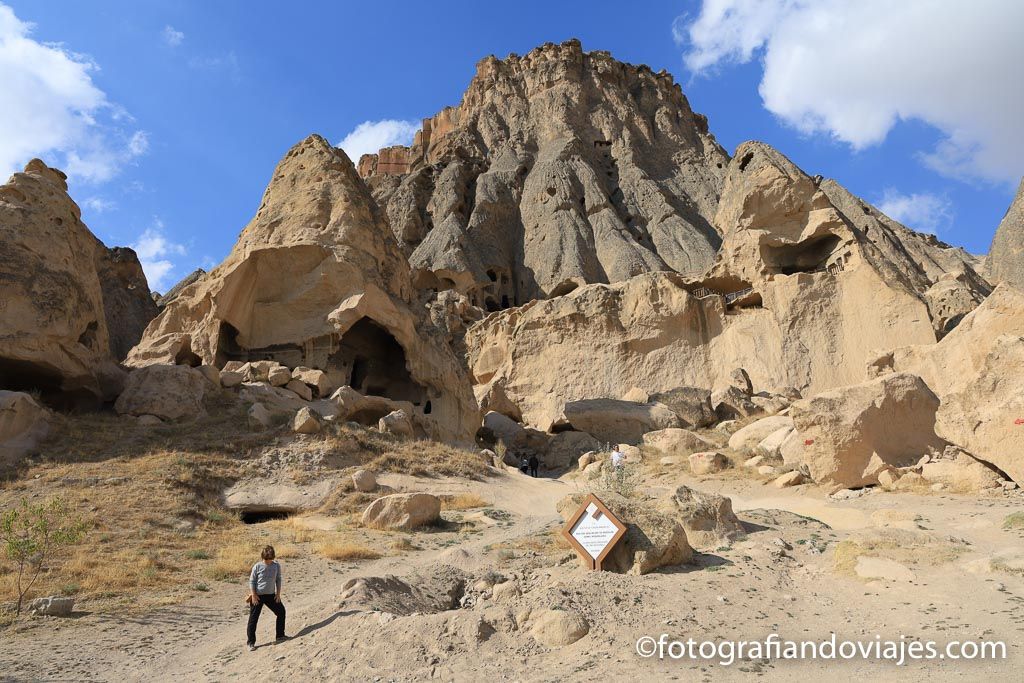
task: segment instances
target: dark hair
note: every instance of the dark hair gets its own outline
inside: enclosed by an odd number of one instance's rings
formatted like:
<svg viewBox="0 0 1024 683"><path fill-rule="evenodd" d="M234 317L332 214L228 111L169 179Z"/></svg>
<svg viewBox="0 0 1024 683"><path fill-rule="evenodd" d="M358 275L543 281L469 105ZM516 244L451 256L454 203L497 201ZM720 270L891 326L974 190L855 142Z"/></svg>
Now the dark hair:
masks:
<svg viewBox="0 0 1024 683"><path fill-rule="evenodd" d="M261 555L262 560L273 560L276 555L273 546L268 545L263 548Z"/></svg>

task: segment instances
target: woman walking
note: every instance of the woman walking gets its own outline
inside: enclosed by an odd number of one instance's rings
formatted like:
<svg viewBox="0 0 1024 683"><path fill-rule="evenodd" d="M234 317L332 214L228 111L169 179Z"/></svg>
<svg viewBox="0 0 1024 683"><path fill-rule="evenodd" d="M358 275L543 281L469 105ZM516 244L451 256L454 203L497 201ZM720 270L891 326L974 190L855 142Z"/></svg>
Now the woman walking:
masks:
<svg viewBox="0 0 1024 683"><path fill-rule="evenodd" d="M285 625L286 611L281 599L282 578L280 565L275 559L275 549L268 545L262 551L261 560L254 565L251 571L249 584L250 594L247 598L250 608L247 630L247 646L250 651L256 650L256 630L260 614L265 604L276 616L276 643L289 639L285 634Z"/></svg>

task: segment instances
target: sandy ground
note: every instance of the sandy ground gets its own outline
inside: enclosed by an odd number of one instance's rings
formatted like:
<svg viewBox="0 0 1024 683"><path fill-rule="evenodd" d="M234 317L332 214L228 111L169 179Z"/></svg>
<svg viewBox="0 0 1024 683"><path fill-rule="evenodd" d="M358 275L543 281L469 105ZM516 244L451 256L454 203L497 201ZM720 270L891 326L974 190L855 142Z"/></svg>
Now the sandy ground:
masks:
<svg viewBox="0 0 1024 683"><path fill-rule="evenodd" d="M853 500L835 502L813 487L779 490L750 479L667 475L647 483L654 494L683 483L730 496L749 533L743 540L698 554L694 564L637 576L586 573L563 548L538 546L535 540L560 525L554 505L564 495L582 488L571 479L531 479L512 471L483 482L381 477L387 486L440 493L472 491L493 502L490 515L457 513L476 524L474 533L443 532L412 535L420 550L366 562L335 563L310 555L284 562L290 641L272 646L273 616L263 613L257 652L245 651L243 583L217 582L210 592L183 603L125 616L81 612L71 619L35 619L25 628L0 634L0 679L140 681L249 679L271 675L277 680L579 680L601 676L655 680L809 679L826 676L834 680L1020 680L1024 654L1024 546L1021 532L1001 528L1006 515L1021 510L1021 498L974 498L966 496L872 493ZM788 640L825 639L834 631L842 638L863 640L913 638L940 642L973 639L1006 641L1009 659L990 661L917 661L900 667L885 661L740 661L726 667L714 661L643 658L635 654L636 639L647 636L686 640L761 639L773 631ZM342 585L352 577L429 572L443 562L479 578L492 571L519 582L525 594L504 605L479 597L472 606L438 613L393 617L338 606ZM525 607L579 610L591 624L589 635L559 649L543 647L515 623ZM844 540L880 539L888 543L885 556L859 558L854 573L835 570L836 547Z"/></svg>

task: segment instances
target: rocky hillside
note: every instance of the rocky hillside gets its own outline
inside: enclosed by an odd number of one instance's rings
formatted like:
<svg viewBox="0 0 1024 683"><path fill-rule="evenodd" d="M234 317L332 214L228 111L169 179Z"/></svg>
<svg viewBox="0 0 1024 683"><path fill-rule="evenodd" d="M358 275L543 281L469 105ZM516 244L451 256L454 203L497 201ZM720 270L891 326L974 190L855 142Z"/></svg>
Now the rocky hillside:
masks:
<svg viewBox="0 0 1024 683"><path fill-rule="evenodd" d="M618 282L646 271L669 270L696 275L710 265L721 239L712 223L729 157L708 131L706 118L694 112L670 74L615 61L607 52L584 52L578 40L546 45L521 56L482 59L461 103L425 120L411 148L393 147L362 158L358 164L410 262L418 288L459 291L480 307L496 311L569 290L581 284Z"/></svg>
<svg viewBox="0 0 1024 683"><path fill-rule="evenodd" d="M157 312L138 258L130 248L106 248L82 222L80 209L67 193L66 175L35 159L0 188L0 388L38 390L46 400L60 406L90 405L117 395L123 378L117 364L141 338L142 329Z"/></svg>
<svg viewBox="0 0 1024 683"><path fill-rule="evenodd" d="M998 227L991 246L988 266L993 279L1010 283L1020 288L1024 288L1024 179L1022 179L1015 198Z"/></svg>

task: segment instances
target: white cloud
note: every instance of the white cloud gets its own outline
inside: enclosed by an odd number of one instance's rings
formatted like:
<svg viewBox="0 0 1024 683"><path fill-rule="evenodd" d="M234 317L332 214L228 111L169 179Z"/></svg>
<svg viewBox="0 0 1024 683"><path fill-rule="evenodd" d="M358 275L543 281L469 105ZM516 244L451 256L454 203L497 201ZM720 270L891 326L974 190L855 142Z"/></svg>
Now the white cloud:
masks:
<svg viewBox="0 0 1024 683"><path fill-rule="evenodd" d="M31 157L45 157L49 164L64 168L72 179L99 182L109 179L141 152L130 144L140 132L130 136L123 128L134 122L128 114L108 100L104 92L93 83L92 74L100 68L88 57L68 51L61 45L41 43L31 38L32 24L20 21L11 8L0 2L0 157L0 178L22 168Z"/></svg>
<svg viewBox="0 0 1024 683"><path fill-rule="evenodd" d="M103 213L115 209L117 205L114 201L94 196L84 200L83 204L86 208L95 213Z"/></svg>
<svg viewBox="0 0 1024 683"><path fill-rule="evenodd" d="M361 123L340 142L337 146L342 148L353 162L357 162L363 154L375 154L382 148L395 145L410 145L416 132L420 127L420 122L386 119L377 121L365 121Z"/></svg>
<svg viewBox="0 0 1024 683"><path fill-rule="evenodd" d="M878 209L890 217L916 230L934 234L938 233L952 224L954 217L953 203L947 196L928 193L918 193L904 194L892 188L887 188L876 205Z"/></svg>
<svg viewBox="0 0 1024 683"><path fill-rule="evenodd" d="M171 25L166 25L163 30L162 37L166 44L171 47L176 47L182 44L185 37L184 33L175 29Z"/></svg>
<svg viewBox="0 0 1024 683"><path fill-rule="evenodd" d="M187 253L184 246L170 241L164 233L164 223L158 218L154 218L153 225L145 230L131 246L138 256L151 290L158 291L163 291L172 284L169 280L177 265L171 259L176 256L183 256Z"/></svg>
<svg viewBox="0 0 1024 683"><path fill-rule="evenodd" d="M762 55L764 71L759 91L766 109L804 133L827 133L857 149L880 143L898 121L916 119L935 127L945 136L934 148L919 155L925 165L948 176L1016 183L1024 171L1024 88L1020 87L1019 65L1024 62L1024 43L1019 34L1024 22L1024 2L989 0L906 0L896 3L884 0L704 0L700 14L694 21L682 16L673 26L673 34L686 49L683 61L694 74L703 74L726 62L747 62Z"/></svg>

